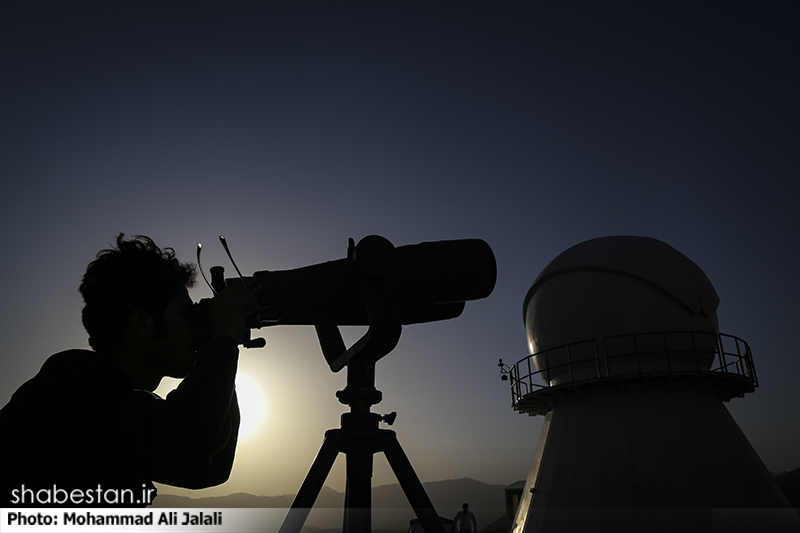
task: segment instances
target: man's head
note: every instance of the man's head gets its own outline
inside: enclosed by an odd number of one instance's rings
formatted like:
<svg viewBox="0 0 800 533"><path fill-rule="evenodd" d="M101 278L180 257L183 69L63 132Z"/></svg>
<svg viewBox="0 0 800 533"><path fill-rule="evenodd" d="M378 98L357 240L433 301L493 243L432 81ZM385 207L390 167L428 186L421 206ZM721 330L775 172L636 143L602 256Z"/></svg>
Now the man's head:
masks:
<svg viewBox="0 0 800 533"><path fill-rule="evenodd" d="M194 266L177 260L171 248L160 249L149 237L138 236L126 241L121 233L116 239L116 246L99 252L95 260L90 263L79 287L85 303L82 313L82 321L89 335L89 343L96 352L106 353L114 349L123 341L131 313L136 310L144 311L155 318L159 335L167 335L164 311L175 297L185 295L186 288L194 285L196 275Z"/></svg>
<svg viewBox="0 0 800 533"><path fill-rule="evenodd" d="M466 511L469 509L469 505L466 503L465 502L462 506L462 508L465 512Z"/></svg>

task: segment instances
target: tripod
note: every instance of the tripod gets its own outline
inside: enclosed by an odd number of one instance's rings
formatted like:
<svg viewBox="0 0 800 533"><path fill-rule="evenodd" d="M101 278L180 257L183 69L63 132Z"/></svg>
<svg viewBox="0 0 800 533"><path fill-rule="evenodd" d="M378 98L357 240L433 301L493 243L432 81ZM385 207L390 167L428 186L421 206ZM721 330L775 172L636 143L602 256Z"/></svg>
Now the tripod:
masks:
<svg viewBox="0 0 800 533"><path fill-rule="evenodd" d="M350 407L350 411L342 415L340 428L326 431L322 445L280 528L280 533L298 533L302 528L339 453L346 454L346 484L343 525L343 533L366 533L371 531L371 483L374 453L383 452L399 483L425 531L429 533L444 533L444 528L420 481L397 439L394 431L379 429L378 425L382 421L393 423L396 413L384 416L371 412L371 406L380 402L382 398L381 392L375 389L375 367L378 360L392 351L399 340L402 326L381 276L366 272L362 278L363 296L369 319L368 332L349 349L345 348L338 326L329 323L315 326L323 352L333 370L347 366L347 386L336 394L340 402Z"/></svg>

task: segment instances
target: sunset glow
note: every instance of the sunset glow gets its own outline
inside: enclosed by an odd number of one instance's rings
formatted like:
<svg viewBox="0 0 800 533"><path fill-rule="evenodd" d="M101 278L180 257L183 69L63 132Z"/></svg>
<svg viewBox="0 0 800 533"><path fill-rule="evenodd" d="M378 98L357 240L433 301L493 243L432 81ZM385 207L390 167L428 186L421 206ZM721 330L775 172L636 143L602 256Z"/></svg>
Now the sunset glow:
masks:
<svg viewBox="0 0 800 533"><path fill-rule="evenodd" d="M346 258L349 241L380 234L398 247L441 240L482 239L491 246L497 262L497 284L490 297L469 303L457 319L405 326L395 349L376 363L375 386L382 394L372 413L399 413L392 428L422 482L469 478L503 486L527 477L544 418L521 416L512 409L509 382L498 377L498 358L510 366L529 355L522 303L537 274L562 251L590 239L617 234L659 239L690 257L707 274L720 298L719 327L750 342L761 387L748 399L734 398L727 408L771 472L800 468L800 404L793 396L800 370L794 326L800 319L798 176L800 172L799 2L758 3L646 2L370 2L3 2L0 11L0 64L3 78L0 105L0 152L4 296L0 316L5 345L0 372L0 407L54 354L88 346L78 286L88 263L120 233L146 235L184 261L196 262L198 241L204 243L202 267L224 266L228 278L237 275L217 236L225 235L242 275L293 270ZM239 351L237 388L243 425L230 481L198 491L161 486L158 493L182 492L195 498L233 494L278 495L297 493L325 438L349 409L335 395L347 386L347 370L331 371L313 327L278 323L252 332L268 345ZM380 453L372 471L374 487L398 481ZM339 457L325 485L342 492L346 487L345 457ZM194 302L213 295L200 276L190 295ZM347 347L360 340L362 329L341 327ZM156 392L164 398L179 380L165 379Z"/></svg>
<svg viewBox="0 0 800 533"><path fill-rule="evenodd" d="M265 396L257 382L247 374L240 371L236 377L236 388L241 414L241 423L239 433L239 441L242 442L255 433L263 423L266 417L267 411L267 405Z"/></svg>

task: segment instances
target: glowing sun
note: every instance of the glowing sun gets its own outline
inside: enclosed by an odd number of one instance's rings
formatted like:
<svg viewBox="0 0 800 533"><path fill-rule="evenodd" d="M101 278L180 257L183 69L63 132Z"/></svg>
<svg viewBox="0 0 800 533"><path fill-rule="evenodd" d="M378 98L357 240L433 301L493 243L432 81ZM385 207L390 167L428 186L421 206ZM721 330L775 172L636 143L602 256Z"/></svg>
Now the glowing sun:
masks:
<svg viewBox="0 0 800 533"><path fill-rule="evenodd" d="M236 389L241 415L241 423L239 433L239 441L242 441L254 433L262 424L266 414L266 399L258 384L245 373L239 372L236 377Z"/></svg>

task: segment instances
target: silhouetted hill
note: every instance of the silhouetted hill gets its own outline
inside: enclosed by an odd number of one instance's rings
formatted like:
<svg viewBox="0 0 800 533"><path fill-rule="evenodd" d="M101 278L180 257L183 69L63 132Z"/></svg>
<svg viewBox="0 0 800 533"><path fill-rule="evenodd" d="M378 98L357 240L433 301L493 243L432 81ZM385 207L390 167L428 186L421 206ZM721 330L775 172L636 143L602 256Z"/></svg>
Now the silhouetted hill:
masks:
<svg viewBox="0 0 800 533"><path fill-rule="evenodd" d="M427 494L436 508L453 508L460 509L463 503L469 503L471 508L504 508L504 485L491 485L469 478L460 478L462 479L423 483L423 485ZM373 507L394 508L410 508L406 497L398 483L373 488Z"/></svg>
<svg viewBox="0 0 800 533"><path fill-rule="evenodd" d="M425 490L440 515L452 519L466 501L476 516L479 531L504 532L504 485L491 485L469 478L423 483ZM158 496L151 507L161 508L289 508L295 495L288 494L276 496L257 496L245 493L236 493L227 496L198 498L162 494ZM415 516L399 484L377 486L372 490L373 532L394 533L406 531L410 520ZM323 515L311 515L303 533L328 533L341 530L341 512L327 512ZM778 484L795 507L800 508L800 468L775 476ZM315 509L342 510L345 494L324 486L315 505Z"/></svg>
<svg viewBox="0 0 800 533"><path fill-rule="evenodd" d="M165 494L159 494L150 507L163 508L289 508L295 496L290 494L277 496L257 496L247 493L235 493L226 496L195 498ZM323 508L342 508L344 500L344 495L324 486L314 507Z"/></svg>
<svg viewBox="0 0 800 533"><path fill-rule="evenodd" d="M491 485L469 478L423 483L426 492L439 514L446 518L453 518L464 503L469 503L470 509L475 515L480 530L504 513L504 485ZM160 508L289 508L294 495L266 496L257 496L245 493L236 493L227 496L196 498L164 494L158 495L151 507ZM373 531L407 531L409 521L416 516L398 483L374 487L372 493ZM314 509L343 509L344 493L324 487L315 504ZM329 528L341 528L341 513L335 513L334 524L316 522L313 512L304 531L323 531Z"/></svg>
<svg viewBox="0 0 800 533"><path fill-rule="evenodd" d="M472 508L502 508L504 504L504 485L491 485L469 478L423 483L425 490L435 507L460 509L463 503L469 503ZM159 494L151 507L162 508L200 507L211 508L289 508L295 495L265 496L257 496L246 493L235 493L226 496L195 498L165 494ZM406 497L398 483L374 487L372 492L373 508L410 508ZM339 508L343 506L344 494L324 486L314 507L325 508Z"/></svg>

